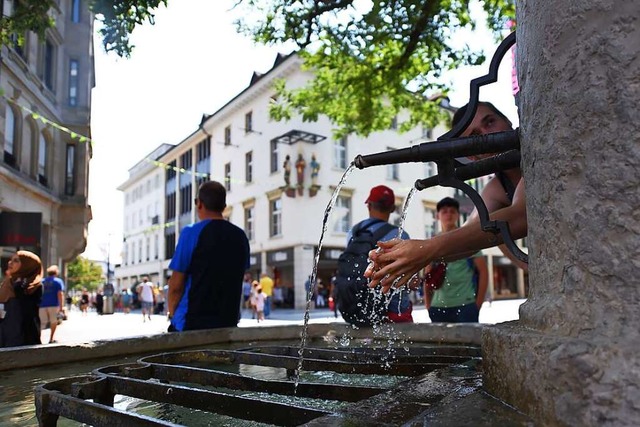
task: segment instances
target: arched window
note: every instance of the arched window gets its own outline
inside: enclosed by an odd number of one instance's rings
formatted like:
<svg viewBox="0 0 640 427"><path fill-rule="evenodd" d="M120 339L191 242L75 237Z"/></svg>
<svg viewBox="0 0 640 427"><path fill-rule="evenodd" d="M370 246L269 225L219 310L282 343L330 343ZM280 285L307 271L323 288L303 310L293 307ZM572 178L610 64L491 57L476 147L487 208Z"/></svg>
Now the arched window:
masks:
<svg viewBox="0 0 640 427"><path fill-rule="evenodd" d="M17 124L15 114L12 108L7 105L5 114L4 151L4 162L15 167L17 164L16 154L17 148Z"/></svg>
<svg viewBox="0 0 640 427"><path fill-rule="evenodd" d="M38 150L38 180L43 186L48 186L47 169L47 163L48 151L47 142L45 137L42 133L39 135Z"/></svg>

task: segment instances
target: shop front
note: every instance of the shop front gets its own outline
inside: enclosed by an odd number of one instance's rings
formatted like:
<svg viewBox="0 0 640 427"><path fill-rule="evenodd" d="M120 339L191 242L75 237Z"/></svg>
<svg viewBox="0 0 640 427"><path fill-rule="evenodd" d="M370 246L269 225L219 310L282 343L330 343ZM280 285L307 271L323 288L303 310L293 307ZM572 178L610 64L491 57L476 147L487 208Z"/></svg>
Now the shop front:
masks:
<svg viewBox="0 0 640 427"><path fill-rule="evenodd" d="M266 257L267 273L273 278L275 285L274 292L272 300L275 307L284 308L294 308L295 294L294 271L294 249L291 247L266 252Z"/></svg>

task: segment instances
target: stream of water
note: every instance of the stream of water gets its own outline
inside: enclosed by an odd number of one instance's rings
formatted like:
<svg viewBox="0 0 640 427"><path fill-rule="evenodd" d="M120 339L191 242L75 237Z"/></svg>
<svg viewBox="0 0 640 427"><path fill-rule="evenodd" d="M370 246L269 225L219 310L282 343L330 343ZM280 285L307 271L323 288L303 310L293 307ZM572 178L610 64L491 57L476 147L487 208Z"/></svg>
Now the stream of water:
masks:
<svg viewBox="0 0 640 427"><path fill-rule="evenodd" d="M322 229L310 279L312 285L307 293L307 300L301 337L300 347L298 351L299 359L294 379L294 394L297 390L304 360L303 356L306 345L308 332L308 324L312 299L316 285L316 279L319 260L325 233L328 227L328 221L331 213L342 188L345 184L348 177L356 167L352 162L342 176L334 191L325 211L322 224ZM384 332L389 338L388 342L389 356L387 360L387 364L394 358L393 351L394 344L399 338L394 333L393 328L381 328L380 325L374 325L374 334L378 335ZM402 238L402 234L404 229L404 224L407 214L409 205L417 190L416 188L412 188L409 192L403 205L398 232L398 238ZM387 295L373 289L370 291L375 293L374 298L381 300L386 306L394 293L403 292L403 290L392 287L391 292ZM348 346L351 338L346 334L341 340L341 345ZM401 305L401 294L397 304ZM417 278L417 273L412 279Z"/></svg>

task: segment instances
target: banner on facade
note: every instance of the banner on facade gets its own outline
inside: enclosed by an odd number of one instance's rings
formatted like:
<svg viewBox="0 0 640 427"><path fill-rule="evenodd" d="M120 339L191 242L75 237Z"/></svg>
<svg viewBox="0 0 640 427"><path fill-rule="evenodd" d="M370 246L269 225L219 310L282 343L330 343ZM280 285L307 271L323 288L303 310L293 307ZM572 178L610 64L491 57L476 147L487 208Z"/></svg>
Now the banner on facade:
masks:
<svg viewBox="0 0 640 427"><path fill-rule="evenodd" d="M17 247L39 247L41 242L42 222L42 214L38 212L0 212L0 246Z"/></svg>

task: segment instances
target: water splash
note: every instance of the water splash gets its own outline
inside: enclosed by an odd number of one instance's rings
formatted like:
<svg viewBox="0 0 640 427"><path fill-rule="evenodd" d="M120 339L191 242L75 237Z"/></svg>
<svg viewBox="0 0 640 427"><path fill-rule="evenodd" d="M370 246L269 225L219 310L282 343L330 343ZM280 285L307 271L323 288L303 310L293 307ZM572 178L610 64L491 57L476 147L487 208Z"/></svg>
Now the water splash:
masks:
<svg viewBox="0 0 640 427"><path fill-rule="evenodd" d="M341 190L349 176L355 168L355 164L352 162L343 174L333 193L331 198L325 210L322 225L322 229L317 249L314 260L313 268L310 280L311 284L306 297L307 300L302 332L300 348L298 352L299 358L298 365L295 373L294 384L294 395L296 394L301 372L302 371L304 350L306 346L311 305L313 295L317 286L316 281L319 259L322 248L324 236L328 227L328 220Z"/></svg>

